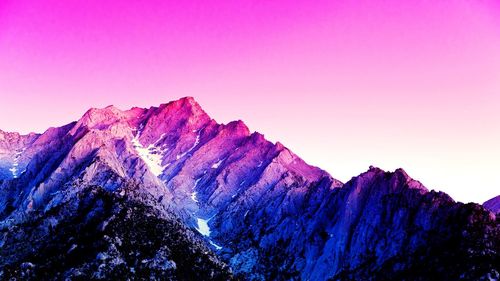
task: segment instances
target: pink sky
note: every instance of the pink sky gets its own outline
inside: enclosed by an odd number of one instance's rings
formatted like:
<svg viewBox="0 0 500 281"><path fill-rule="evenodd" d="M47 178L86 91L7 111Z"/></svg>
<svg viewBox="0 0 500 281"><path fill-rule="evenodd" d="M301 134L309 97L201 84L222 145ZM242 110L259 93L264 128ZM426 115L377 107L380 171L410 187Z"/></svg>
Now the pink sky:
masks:
<svg viewBox="0 0 500 281"><path fill-rule="evenodd" d="M186 96L194 96L211 116L221 123L242 118L252 130L263 132L271 141L281 141L308 162L321 167L343 182L364 171L372 164L390 171L400 166L429 188L445 191L458 200L481 202L500 193L500 4L495 0L469 1L464 0L450 1L196 1L42 1L2 0L0 4L0 128L9 131L43 131L50 126L58 126L77 119L90 107L102 107L112 104L124 109L134 106L148 107Z"/></svg>

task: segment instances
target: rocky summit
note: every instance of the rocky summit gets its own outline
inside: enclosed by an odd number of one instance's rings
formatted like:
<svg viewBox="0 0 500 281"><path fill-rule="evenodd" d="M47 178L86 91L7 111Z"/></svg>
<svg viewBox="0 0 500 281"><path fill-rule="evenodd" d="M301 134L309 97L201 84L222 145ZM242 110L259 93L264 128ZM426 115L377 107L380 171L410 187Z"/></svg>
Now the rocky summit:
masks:
<svg viewBox="0 0 500 281"><path fill-rule="evenodd" d="M220 125L207 115L192 97L182 99L148 109L136 108L124 111L111 106L101 109L90 109L78 121L37 134L22 135L0 131L0 279L5 280L498 280L500 276L500 231L497 198L482 205L458 203L444 193L429 190L401 169L389 173L373 166L344 184L320 169L309 165L282 144L267 141L262 134L251 132L241 120Z"/></svg>

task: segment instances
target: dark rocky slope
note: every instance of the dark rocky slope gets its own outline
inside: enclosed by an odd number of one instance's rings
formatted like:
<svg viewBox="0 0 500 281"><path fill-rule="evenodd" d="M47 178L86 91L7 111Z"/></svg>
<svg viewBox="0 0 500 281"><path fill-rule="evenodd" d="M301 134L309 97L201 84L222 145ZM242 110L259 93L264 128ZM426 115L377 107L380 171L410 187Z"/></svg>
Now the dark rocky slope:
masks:
<svg viewBox="0 0 500 281"><path fill-rule="evenodd" d="M110 192L98 186L90 186L85 188L76 196L45 213L32 213L24 224L14 226L0 234L3 238L0 253L2 268L0 278L7 280L184 280L231 280L232 276L228 267L215 256L198 234L185 227L174 214L165 213L143 204L144 199L133 195L134 189L140 187L123 187L119 193Z"/></svg>

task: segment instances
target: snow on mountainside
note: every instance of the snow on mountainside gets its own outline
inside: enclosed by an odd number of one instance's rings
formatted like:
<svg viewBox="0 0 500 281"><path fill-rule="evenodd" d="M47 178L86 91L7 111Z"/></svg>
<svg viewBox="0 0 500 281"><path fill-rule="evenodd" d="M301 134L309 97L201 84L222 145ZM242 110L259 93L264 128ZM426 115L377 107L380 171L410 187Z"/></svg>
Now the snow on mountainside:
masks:
<svg viewBox="0 0 500 281"><path fill-rule="evenodd" d="M0 180L5 179L17 178L24 170L26 165L30 158L26 153L26 148L32 144L37 139L38 135L33 133L26 135L21 135L17 133L8 133L0 130Z"/></svg>
<svg viewBox="0 0 500 281"><path fill-rule="evenodd" d="M96 279L117 276L187 280L194 278L225 280L236 278L248 280L428 280L437 277L442 280L499 278L500 251L498 218L478 205L457 203L445 194L428 190L400 169L392 173L373 168L344 184L320 169L309 165L280 143L271 143L258 133L251 133L242 121L219 124L209 117L191 97L182 99L147 109L138 108L122 111L112 106L101 109L91 109L78 121L59 128L51 128L42 134L23 136L13 133L0 133L0 278L54 279L83 277ZM188 266L195 260L199 270L191 273ZM56 266L67 256L71 257L69 262ZM128 224L137 224L137 229L126 229ZM70 255L76 249L85 255ZM36 248L38 255L28 250Z"/></svg>

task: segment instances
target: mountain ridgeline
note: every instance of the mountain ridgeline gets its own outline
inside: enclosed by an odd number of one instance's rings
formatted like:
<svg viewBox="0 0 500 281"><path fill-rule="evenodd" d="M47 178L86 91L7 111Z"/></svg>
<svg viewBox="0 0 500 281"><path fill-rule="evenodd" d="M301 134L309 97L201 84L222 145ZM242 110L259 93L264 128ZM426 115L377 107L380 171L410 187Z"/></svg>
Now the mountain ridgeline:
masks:
<svg viewBox="0 0 500 281"><path fill-rule="evenodd" d="M465 204L457 202L442 192L429 191L420 183L410 178L402 168L390 173L374 167L344 184L320 169L309 165L280 143L271 143L258 133L251 133L242 121L219 124L209 117L191 97L147 109L135 108L123 111L112 106L87 111L79 121L38 134L22 135L0 131L0 279L5 280L364 280L498 280L500 276L500 234L498 204Z"/></svg>

